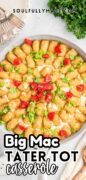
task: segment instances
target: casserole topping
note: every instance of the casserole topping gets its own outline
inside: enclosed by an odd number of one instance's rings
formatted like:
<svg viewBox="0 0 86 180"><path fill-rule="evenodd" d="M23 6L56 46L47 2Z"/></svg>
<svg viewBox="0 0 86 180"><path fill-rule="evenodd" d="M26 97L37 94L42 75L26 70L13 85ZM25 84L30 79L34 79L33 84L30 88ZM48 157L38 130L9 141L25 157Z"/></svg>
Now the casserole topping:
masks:
<svg viewBox="0 0 86 180"><path fill-rule="evenodd" d="M14 48L12 51L7 53L5 58L0 64L0 124L4 123L7 129L12 131L17 134L21 135L28 138L31 133L37 136L42 133L44 137L59 137L60 139L64 139L78 131L86 121L86 64L83 58L79 54L76 50L69 47L67 45L57 41L50 40L35 40L25 39L23 43L19 46Z"/></svg>

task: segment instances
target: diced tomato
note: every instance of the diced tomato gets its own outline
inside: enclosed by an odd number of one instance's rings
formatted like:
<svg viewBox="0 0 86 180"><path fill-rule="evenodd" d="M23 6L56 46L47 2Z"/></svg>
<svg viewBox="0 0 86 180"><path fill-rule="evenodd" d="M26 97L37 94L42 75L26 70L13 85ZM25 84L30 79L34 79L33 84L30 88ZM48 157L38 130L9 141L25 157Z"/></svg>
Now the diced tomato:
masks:
<svg viewBox="0 0 86 180"><path fill-rule="evenodd" d="M69 92L66 93L66 97L68 98L72 98L73 97L73 93L69 91Z"/></svg>
<svg viewBox="0 0 86 180"><path fill-rule="evenodd" d="M48 93L45 97L45 100L47 103L51 101L53 97L53 94L52 93Z"/></svg>
<svg viewBox="0 0 86 180"><path fill-rule="evenodd" d="M55 52L58 54L60 54L62 52L60 44L59 46L58 44L55 48Z"/></svg>
<svg viewBox="0 0 86 180"><path fill-rule="evenodd" d="M51 136L48 134L44 134L44 138L49 138Z"/></svg>
<svg viewBox="0 0 86 180"><path fill-rule="evenodd" d="M59 131L59 135L63 138L69 137L68 136L68 134L66 130L63 129Z"/></svg>
<svg viewBox="0 0 86 180"><path fill-rule="evenodd" d="M53 90L53 85L49 83L41 83L43 84L38 84L38 91L45 91L48 90L46 91Z"/></svg>
<svg viewBox="0 0 86 180"><path fill-rule="evenodd" d="M44 53L43 58L48 59L49 58L49 54L45 54Z"/></svg>
<svg viewBox="0 0 86 180"><path fill-rule="evenodd" d="M32 101L38 101L38 99L37 95L32 95L31 98Z"/></svg>
<svg viewBox="0 0 86 180"><path fill-rule="evenodd" d="M78 84L80 85L76 85L78 86L76 87L78 91L83 92L85 87L84 84Z"/></svg>
<svg viewBox="0 0 86 180"><path fill-rule="evenodd" d="M29 44L27 45L32 46L33 42L32 40L25 38L24 41L24 43Z"/></svg>
<svg viewBox="0 0 86 180"><path fill-rule="evenodd" d="M44 90L46 91L47 90L48 91L53 90L53 85L48 83L44 83Z"/></svg>
<svg viewBox="0 0 86 180"><path fill-rule="evenodd" d="M19 128L23 131L27 130L27 127L23 126L24 125L19 125Z"/></svg>
<svg viewBox="0 0 86 180"><path fill-rule="evenodd" d="M47 74L45 77L44 82L46 83L51 82L51 78L50 74Z"/></svg>
<svg viewBox="0 0 86 180"><path fill-rule="evenodd" d="M37 90L38 86L39 85L35 82L31 82L30 85L33 90Z"/></svg>
<svg viewBox="0 0 86 180"><path fill-rule="evenodd" d="M53 90L53 85L49 83L44 83L38 84L35 82L31 82L30 85L33 90L37 90L42 92L47 90L48 91Z"/></svg>
<svg viewBox="0 0 86 180"><path fill-rule="evenodd" d="M3 70L3 67L1 65L0 67L0 72L4 71Z"/></svg>
<svg viewBox="0 0 86 180"><path fill-rule="evenodd" d="M43 92L39 92L37 96L38 100L41 100L43 97Z"/></svg>
<svg viewBox="0 0 86 180"><path fill-rule="evenodd" d="M48 115L49 120L53 121L55 114L55 112L50 112Z"/></svg>
<svg viewBox="0 0 86 180"><path fill-rule="evenodd" d="M42 83L43 84L38 84L38 89L36 90L40 91L44 91L44 84Z"/></svg>
<svg viewBox="0 0 86 180"><path fill-rule="evenodd" d="M69 58L65 58L64 61L64 65L69 65L71 61Z"/></svg>
<svg viewBox="0 0 86 180"><path fill-rule="evenodd" d="M29 102L27 101L21 101L20 108L25 109L29 106Z"/></svg>
<svg viewBox="0 0 86 180"><path fill-rule="evenodd" d="M13 82L14 86L19 87L21 84L22 83L16 80L13 80Z"/></svg>
<svg viewBox="0 0 86 180"><path fill-rule="evenodd" d="M22 63L22 59L20 58L15 58L13 62L13 65L20 65Z"/></svg>

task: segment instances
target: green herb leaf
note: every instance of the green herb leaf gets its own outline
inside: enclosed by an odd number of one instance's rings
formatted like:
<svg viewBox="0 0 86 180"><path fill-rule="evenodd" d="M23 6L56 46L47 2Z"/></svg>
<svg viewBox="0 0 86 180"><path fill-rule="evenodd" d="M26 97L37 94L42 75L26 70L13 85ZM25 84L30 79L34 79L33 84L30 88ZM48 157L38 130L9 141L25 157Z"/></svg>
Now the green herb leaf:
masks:
<svg viewBox="0 0 86 180"><path fill-rule="evenodd" d="M53 13L55 17L60 17L66 22L68 31L72 32L78 39L85 38L86 34L86 0L49 0L48 5L51 13Z"/></svg>

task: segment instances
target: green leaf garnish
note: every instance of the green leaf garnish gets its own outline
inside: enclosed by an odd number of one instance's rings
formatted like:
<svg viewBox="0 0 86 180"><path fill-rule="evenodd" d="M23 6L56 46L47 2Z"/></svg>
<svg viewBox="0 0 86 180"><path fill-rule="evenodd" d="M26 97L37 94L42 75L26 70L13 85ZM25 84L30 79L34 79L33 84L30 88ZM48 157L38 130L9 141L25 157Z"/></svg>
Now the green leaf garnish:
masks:
<svg viewBox="0 0 86 180"><path fill-rule="evenodd" d="M55 17L60 17L66 22L67 28L68 31L73 33L78 39L85 38L86 34L86 0L80 0L82 1L78 0L48 0L48 4L50 12L54 14Z"/></svg>

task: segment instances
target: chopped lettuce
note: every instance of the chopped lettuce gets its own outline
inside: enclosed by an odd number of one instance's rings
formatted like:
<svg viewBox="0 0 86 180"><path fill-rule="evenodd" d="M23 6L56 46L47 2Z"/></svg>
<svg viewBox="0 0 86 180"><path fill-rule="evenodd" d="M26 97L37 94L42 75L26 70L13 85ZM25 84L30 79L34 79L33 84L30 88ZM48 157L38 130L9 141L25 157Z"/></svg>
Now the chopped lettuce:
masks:
<svg viewBox="0 0 86 180"><path fill-rule="evenodd" d="M28 114L29 121L32 123L34 123L36 118L36 116L35 112L31 112L31 110Z"/></svg>
<svg viewBox="0 0 86 180"><path fill-rule="evenodd" d="M63 77L65 78L62 78L63 82L68 83L70 81L67 77Z"/></svg>
<svg viewBox="0 0 86 180"><path fill-rule="evenodd" d="M39 84L41 83L41 81L39 77L37 77L34 79L34 83L35 82Z"/></svg>
<svg viewBox="0 0 86 180"><path fill-rule="evenodd" d="M46 108L45 107L43 113L45 117L48 117L48 113L49 114Z"/></svg>
<svg viewBox="0 0 86 180"><path fill-rule="evenodd" d="M43 57L43 52L42 51L34 52L33 50L32 54L33 58L35 61L39 59L42 59Z"/></svg>
<svg viewBox="0 0 86 180"><path fill-rule="evenodd" d="M13 87L9 89L9 92L13 94L14 93L18 93L19 91L19 89Z"/></svg>
<svg viewBox="0 0 86 180"><path fill-rule="evenodd" d="M84 77L83 80L84 83L86 83L86 77Z"/></svg>

